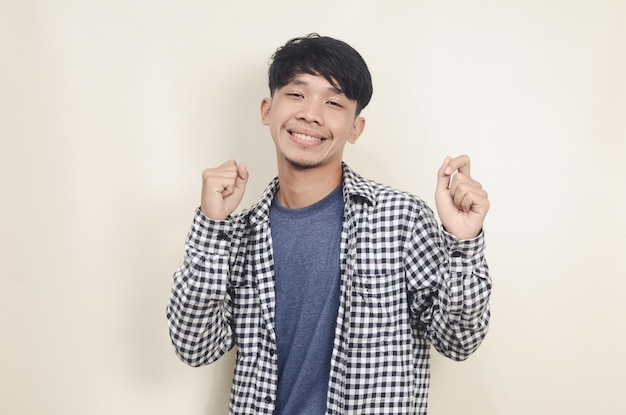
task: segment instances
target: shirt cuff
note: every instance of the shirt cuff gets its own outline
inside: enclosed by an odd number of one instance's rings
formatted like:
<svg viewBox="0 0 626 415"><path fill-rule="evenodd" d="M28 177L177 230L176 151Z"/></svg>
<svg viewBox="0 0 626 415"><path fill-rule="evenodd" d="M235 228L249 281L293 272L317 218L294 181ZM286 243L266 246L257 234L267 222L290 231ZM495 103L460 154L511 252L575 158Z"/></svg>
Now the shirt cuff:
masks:
<svg viewBox="0 0 626 415"><path fill-rule="evenodd" d="M223 220L214 220L207 217L201 212L200 208L197 208L194 217L193 222L187 240L187 244L194 249L218 255L228 255L231 245L232 225L229 219Z"/></svg>
<svg viewBox="0 0 626 415"><path fill-rule="evenodd" d="M463 240L459 240L453 235L444 229L442 232L444 239L444 243L447 249L451 272L466 273L471 272L484 261L485 240L482 228L480 232L475 238Z"/></svg>

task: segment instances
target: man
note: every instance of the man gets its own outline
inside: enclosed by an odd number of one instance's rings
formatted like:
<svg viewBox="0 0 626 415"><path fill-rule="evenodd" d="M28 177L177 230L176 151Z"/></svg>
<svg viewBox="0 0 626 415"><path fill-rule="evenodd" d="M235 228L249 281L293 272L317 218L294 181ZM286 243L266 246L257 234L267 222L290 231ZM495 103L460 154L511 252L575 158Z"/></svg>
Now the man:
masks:
<svg viewBox="0 0 626 415"><path fill-rule="evenodd" d="M167 314L172 341L180 358L193 367L213 362L236 345L238 350L229 410L232 414L426 414L430 345L451 359L464 360L478 347L487 332L491 283L484 257L483 222L489 207L487 194L471 176L468 157L446 158L438 173L435 202L444 229L440 229L432 211L420 198L364 179L341 161L346 142L355 143L366 124L359 112L367 105L373 91L369 71L361 56L348 44L331 38L311 35L291 40L274 54L269 71L270 96L261 102L261 119L269 128L276 150L278 174L256 205L238 214L233 214L242 199L249 174L244 163L231 161L204 171L201 203L188 236L184 263L176 272Z"/></svg>

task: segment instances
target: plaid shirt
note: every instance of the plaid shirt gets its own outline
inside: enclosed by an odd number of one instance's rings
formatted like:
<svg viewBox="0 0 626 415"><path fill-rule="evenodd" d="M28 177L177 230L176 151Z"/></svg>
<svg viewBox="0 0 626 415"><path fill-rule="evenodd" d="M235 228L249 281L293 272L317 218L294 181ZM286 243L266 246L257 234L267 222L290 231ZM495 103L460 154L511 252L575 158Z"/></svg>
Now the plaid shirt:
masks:
<svg viewBox="0 0 626 415"><path fill-rule="evenodd" d="M479 346L488 329L491 282L484 256L483 233L473 240L460 241L439 228L432 210L419 198L364 179L343 164L343 177L345 210L340 252L342 276L340 305L333 348L326 414L426 414L429 379L429 352L431 344L441 353L455 360L464 360ZM167 313L171 338L179 357L191 366L199 366L213 362L237 345L236 365L230 400L230 414L273 414L278 380L274 315L275 297L269 209L279 183L275 178L256 205L224 221L209 220L197 210L186 244L185 263L176 271Z"/></svg>

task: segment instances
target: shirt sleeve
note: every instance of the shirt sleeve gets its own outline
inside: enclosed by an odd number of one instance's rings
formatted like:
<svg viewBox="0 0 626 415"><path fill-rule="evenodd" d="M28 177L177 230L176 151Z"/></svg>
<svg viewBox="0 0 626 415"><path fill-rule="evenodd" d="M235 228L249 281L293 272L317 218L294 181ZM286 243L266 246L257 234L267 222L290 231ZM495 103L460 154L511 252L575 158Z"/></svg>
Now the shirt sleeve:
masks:
<svg viewBox="0 0 626 415"><path fill-rule="evenodd" d="M454 360L465 360L478 348L487 333L490 316L489 301L492 285L484 252L485 244L483 231L472 240L460 240L440 228L431 209L425 208L417 225L409 245L407 266L408 284L411 311L414 324L421 334L429 340L440 353Z"/></svg>
<svg viewBox="0 0 626 415"><path fill-rule="evenodd" d="M233 334L231 328L232 305L228 291L230 238L232 226L229 221L214 221L206 218L198 208L186 240L184 262L175 272L173 284L166 312L171 340L179 357L186 363L192 366L200 366L213 362L233 347Z"/></svg>

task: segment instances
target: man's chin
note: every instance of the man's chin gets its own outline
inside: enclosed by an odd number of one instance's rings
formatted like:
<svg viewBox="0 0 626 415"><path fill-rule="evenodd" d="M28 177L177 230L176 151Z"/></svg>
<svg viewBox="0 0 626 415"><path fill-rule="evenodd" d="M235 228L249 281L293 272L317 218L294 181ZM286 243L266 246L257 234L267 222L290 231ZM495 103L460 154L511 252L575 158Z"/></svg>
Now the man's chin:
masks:
<svg viewBox="0 0 626 415"><path fill-rule="evenodd" d="M317 168L319 167L323 164L319 162L315 162L304 160L295 160L287 158L286 159L287 163L292 167L299 170L307 170Z"/></svg>

